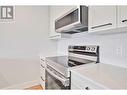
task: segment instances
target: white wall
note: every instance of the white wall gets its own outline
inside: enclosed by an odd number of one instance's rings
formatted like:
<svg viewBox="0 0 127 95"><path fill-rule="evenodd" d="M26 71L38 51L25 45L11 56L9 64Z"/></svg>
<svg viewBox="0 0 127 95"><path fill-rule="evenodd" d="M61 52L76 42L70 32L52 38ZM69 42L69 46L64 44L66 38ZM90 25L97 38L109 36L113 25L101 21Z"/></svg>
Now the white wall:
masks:
<svg viewBox="0 0 127 95"><path fill-rule="evenodd" d="M67 51L68 45L99 45L100 47L100 62L102 63L111 64L124 67L127 67L127 43L126 45L127 39L127 33L116 34L102 35L95 35L91 34L87 35L86 33L83 33L79 34L74 34L72 38L70 39L63 39L58 42L58 53L65 54L67 54ZM122 55L121 53L117 53L117 51L122 51ZM118 49L121 48L121 50Z"/></svg>
<svg viewBox="0 0 127 95"><path fill-rule="evenodd" d="M15 9L15 19L12 21L0 21L0 72L4 77L7 81L6 83L9 85L14 85L25 82L35 80L37 80L39 76L39 56L37 56L41 53L42 54L52 53L56 51L56 42L48 39L49 23L49 11L47 6L16 6Z"/></svg>

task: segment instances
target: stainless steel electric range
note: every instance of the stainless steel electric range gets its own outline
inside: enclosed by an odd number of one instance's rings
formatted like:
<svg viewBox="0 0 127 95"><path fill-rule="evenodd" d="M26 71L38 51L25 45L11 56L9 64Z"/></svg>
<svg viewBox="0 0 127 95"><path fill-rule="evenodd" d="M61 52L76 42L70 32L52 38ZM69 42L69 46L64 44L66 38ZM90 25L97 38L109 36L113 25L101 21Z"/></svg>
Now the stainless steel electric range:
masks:
<svg viewBox="0 0 127 95"><path fill-rule="evenodd" d="M46 58L46 87L44 88L49 89L70 89L71 85L70 86L71 82L70 84L71 77L71 74L69 70L69 68L72 68L76 66L79 66L87 64L96 63L94 64L99 63L99 46L92 45L89 45L85 46L69 46L68 49L68 56L64 56L50 57Z"/></svg>

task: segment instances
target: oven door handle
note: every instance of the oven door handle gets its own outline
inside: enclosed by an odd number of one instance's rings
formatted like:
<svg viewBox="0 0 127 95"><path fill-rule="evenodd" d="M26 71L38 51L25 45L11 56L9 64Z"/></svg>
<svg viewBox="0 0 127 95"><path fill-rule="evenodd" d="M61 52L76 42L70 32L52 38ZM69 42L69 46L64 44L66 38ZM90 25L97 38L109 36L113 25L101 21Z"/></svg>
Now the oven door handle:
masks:
<svg viewBox="0 0 127 95"><path fill-rule="evenodd" d="M67 78L61 77L52 72L49 68L46 68L46 71L50 74L57 79L62 82L62 83L65 87L68 86L69 86L69 78Z"/></svg>

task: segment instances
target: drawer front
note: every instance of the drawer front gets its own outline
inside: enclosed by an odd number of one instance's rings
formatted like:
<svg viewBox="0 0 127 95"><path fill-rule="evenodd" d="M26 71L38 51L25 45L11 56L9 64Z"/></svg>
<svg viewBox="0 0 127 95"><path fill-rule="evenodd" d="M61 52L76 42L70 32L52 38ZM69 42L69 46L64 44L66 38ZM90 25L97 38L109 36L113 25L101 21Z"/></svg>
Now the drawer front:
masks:
<svg viewBox="0 0 127 95"><path fill-rule="evenodd" d="M79 89L86 90L93 90L96 89L94 90L99 89L104 89L104 88L100 86L95 84L89 80L81 77L73 73L71 75L71 84L76 85L78 85L76 86L81 88Z"/></svg>
<svg viewBox="0 0 127 95"><path fill-rule="evenodd" d="M45 80L45 70L46 69L42 68L40 70L40 77L41 75L44 80Z"/></svg>
<svg viewBox="0 0 127 95"><path fill-rule="evenodd" d="M40 61L40 63L44 68L45 66L45 62L44 61Z"/></svg>
<svg viewBox="0 0 127 95"><path fill-rule="evenodd" d="M45 58L40 58L40 61L45 62Z"/></svg>
<svg viewBox="0 0 127 95"><path fill-rule="evenodd" d="M44 90L45 88L45 81L41 79L43 78L40 77L40 85L41 85Z"/></svg>
<svg viewBox="0 0 127 95"><path fill-rule="evenodd" d="M40 64L40 68L43 69L45 68L45 65L44 64Z"/></svg>

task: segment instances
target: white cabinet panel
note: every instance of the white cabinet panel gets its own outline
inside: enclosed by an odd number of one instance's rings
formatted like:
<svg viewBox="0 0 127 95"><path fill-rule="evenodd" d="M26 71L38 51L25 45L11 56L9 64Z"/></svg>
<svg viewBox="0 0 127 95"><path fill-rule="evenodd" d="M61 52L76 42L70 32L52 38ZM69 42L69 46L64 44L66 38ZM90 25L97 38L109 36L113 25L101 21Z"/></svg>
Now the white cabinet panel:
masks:
<svg viewBox="0 0 127 95"><path fill-rule="evenodd" d="M105 30L109 29L116 28L116 6L90 6L89 9L89 32L93 32Z"/></svg>
<svg viewBox="0 0 127 95"><path fill-rule="evenodd" d="M71 89L75 89L88 90L98 90L96 89L100 90L105 88L103 86L102 88L99 84L98 86L97 83L93 83L93 81L87 79L87 78L79 76L80 75L73 73L75 72L71 72Z"/></svg>
<svg viewBox="0 0 127 95"><path fill-rule="evenodd" d="M44 82L40 76L40 83L43 89L45 89L45 80Z"/></svg>
<svg viewBox="0 0 127 95"><path fill-rule="evenodd" d="M44 67L46 66L45 59L41 58L40 60L40 64Z"/></svg>
<svg viewBox="0 0 127 95"><path fill-rule="evenodd" d="M50 6L50 23L49 21L50 25L49 36L50 39L53 39L56 38L54 39L59 38L61 37L61 34L56 32L55 29L55 20L57 12L56 7L52 6L51 8Z"/></svg>
<svg viewBox="0 0 127 95"><path fill-rule="evenodd" d="M44 81L45 79L45 69L44 66L43 68L41 64L40 75L41 76Z"/></svg>
<svg viewBox="0 0 127 95"><path fill-rule="evenodd" d="M56 19L67 13L68 11L73 10L71 9L78 7L76 6L54 6L55 11L56 15L55 13L55 19Z"/></svg>
<svg viewBox="0 0 127 95"><path fill-rule="evenodd" d="M76 87L78 86L72 83L71 84L71 90L81 90L81 88L80 87Z"/></svg>
<svg viewBox="0 0 127 95"><path fill-rule="evenodd" d="M117 13L118 17L118 27L126 27L127 25L127 6L119 6L117 7L118 11Z"/></svg>
<svg viewBox="0 0 127 95"><path fill-rule="evenodd" d="M40 61L40 83L44 90L45 88L45 59L41 58Z"/></svg>

